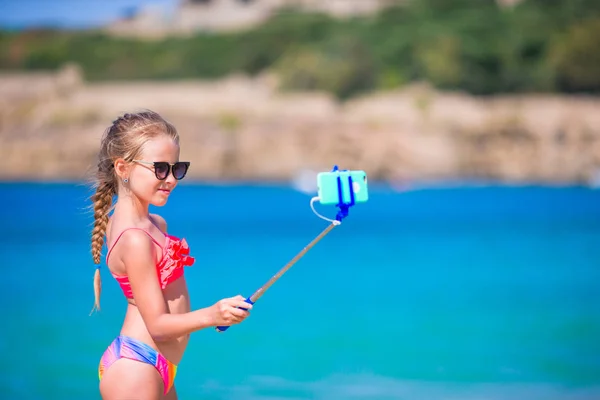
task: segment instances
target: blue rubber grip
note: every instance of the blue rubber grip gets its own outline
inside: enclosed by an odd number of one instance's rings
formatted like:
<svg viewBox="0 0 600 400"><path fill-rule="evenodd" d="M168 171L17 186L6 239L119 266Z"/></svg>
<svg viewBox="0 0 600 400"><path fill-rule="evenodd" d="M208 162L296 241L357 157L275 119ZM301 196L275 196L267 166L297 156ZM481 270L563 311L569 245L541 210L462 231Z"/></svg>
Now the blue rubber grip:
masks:
<svg viewBox="0 0 600 400"><path fill-rule="evenodd" d="M221 333L227 330L230 326L218 326L215 328L217 332ZM249 304L253 305L255 303L251 301L250 298L246 298L244 301ZM240 308L242 309L247 311L248 310L244 308Z"/></svg>

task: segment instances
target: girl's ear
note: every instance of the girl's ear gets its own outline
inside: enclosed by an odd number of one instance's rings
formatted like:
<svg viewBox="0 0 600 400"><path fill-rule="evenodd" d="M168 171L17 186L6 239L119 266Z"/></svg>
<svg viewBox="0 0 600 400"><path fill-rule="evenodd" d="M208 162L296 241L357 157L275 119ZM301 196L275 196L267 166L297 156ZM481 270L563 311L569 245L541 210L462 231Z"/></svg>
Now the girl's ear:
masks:
<svg viewBox="0 0 600 400"><path fill-rule="evenodd" d="M121 180L125 179L129 177L129 171L130 167L128 163L122 158L119 158L115 160L114 165L115 172L117 175Z"/></svg>

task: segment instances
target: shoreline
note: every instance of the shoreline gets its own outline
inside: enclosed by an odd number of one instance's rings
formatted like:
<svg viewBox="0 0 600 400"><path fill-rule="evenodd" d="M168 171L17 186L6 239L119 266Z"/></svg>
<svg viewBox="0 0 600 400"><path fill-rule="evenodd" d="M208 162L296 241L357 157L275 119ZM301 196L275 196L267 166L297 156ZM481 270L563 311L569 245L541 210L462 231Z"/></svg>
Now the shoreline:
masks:
<svg viewBox="0 0 600 400"><path fill-rule="evenodd" d="M502 181L498 180L492 181L465 180L421 181L417 180L407 183L396 184L388 181L369 181L369 190L400 193L427 190L483 189L493 188L510 189L530 188L546 190L559 189L578 189L594 191L600 189L600 184L596 185L577 182L522 182ZM296 186L293 181L277 180L203 180L195 179L177 183L178 187L185 186L212 188L239 188L243 187L287 189L306 194L317 193L317 190L307 189ZM92 191L92 185L82 180L40 179L1 179L0 186L73 186Z"/></svg>

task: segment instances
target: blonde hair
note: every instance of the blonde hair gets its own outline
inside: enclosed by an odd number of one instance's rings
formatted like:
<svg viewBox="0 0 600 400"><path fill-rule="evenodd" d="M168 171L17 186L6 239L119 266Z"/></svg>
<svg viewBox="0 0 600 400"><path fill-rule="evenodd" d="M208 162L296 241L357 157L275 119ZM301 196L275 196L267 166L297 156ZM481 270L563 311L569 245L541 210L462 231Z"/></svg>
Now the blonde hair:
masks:
<svg viewBox="0 0 600 400"><path fill-rule="evenodd" d="M106 230L109 219L109 214L113 205L113 196L118 195L118 177L114 168L114 162L120 158L130 162L139 156L145 143L154 138L161 135L167 135L178 143L179 139L178 133L175 127L155 112L147 110L132 114L127 113L116 119L113 123L104 133L102 138L97 167L93 184L95 191L91 198L94 215L94 224L91 236L91 250L94 263L100 265L102 249L105 241ZM94 274L94 306L90 314L96 310L100 310L101 280L99 265Z"/></svg>

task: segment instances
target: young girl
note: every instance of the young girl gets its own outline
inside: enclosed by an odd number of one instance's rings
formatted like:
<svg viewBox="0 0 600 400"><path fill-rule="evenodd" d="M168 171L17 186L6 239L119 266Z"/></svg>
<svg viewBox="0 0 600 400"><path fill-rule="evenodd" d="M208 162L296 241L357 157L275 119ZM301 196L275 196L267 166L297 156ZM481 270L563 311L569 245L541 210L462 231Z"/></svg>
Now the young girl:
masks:
<svg viewBox="0 0 600 400"><path fill-rule="evenodd" d="M149 205L164 206L179 180L185 178L190 162L179 161L179 137L175 127L155 112L148 111L119 117L107 130L102 140L97 173L96 191L93 198L95 220L92 235L92 251L94 262L100 264L105 235L107 246L106 264L111 273L120 285L127 300L127 311L119 334L104 352L99 365L100 392L103 399L178 399L173 381L191 333L204 328L238 324L250 314L239 308L252 309L242 296L223 299L208 308L190 311L190 302L183 269L195 263L185 240L168 234L166 221L158 215L149 214ZM95 308L99 310L99 299L101 286L99 268L94 275ZM117 196L113 214L109 217L114 195Z"/></svg>

